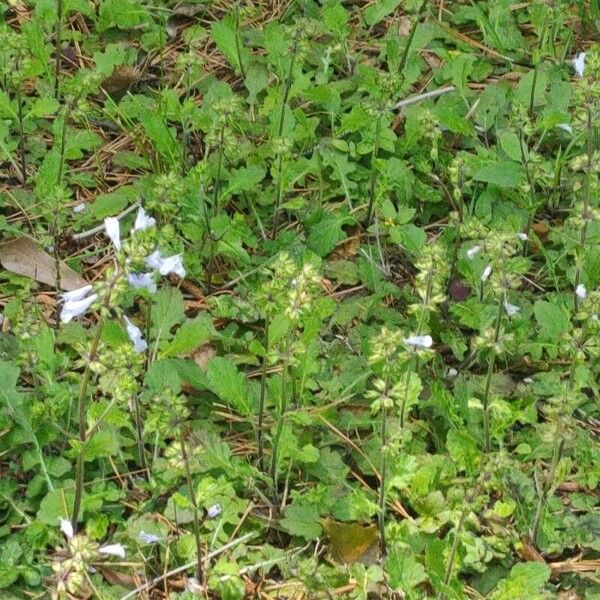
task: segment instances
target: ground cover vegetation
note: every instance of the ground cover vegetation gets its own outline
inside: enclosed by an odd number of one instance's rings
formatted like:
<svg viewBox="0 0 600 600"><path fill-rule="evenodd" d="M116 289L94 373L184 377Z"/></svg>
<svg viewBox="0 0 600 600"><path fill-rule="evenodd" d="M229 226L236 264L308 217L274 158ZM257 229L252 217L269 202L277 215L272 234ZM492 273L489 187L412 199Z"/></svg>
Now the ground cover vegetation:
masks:
<svg viewBox="0 0 600 600"><path fill-rule="evenodd" d="M0 307L0 595L1 599L286 598L600 599L599 423L600 243L599 171L600 58L598 1L298 0L4 0L0 5Z"/></svg>

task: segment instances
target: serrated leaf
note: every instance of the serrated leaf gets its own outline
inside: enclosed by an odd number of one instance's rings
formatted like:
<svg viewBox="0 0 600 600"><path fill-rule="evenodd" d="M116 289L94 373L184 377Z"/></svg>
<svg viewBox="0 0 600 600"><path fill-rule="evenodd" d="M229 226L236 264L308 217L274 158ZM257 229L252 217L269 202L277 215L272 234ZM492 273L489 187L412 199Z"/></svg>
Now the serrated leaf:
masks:
<svg viewBox="0 0 600 600"><path fill-rule="evenodd" d="M161 352L161 356L166 357L179 356L191 352L216 335L216 331L213 325L211 316L207 313L202 313L193 319L184 323L176 332L172 340L164 346Z"/></svg>
<svg viewBox="0 0 600 600"><path fill-rule="evenodd" d="M400 4L402 0L379 0L369 5L363 12L363 16L368 26L370 27L376 24L382 20L388 15L392 13Z"/></svg>
<svg viewBox="0 0 600 600"><path fill-rule="evenodd" d="M292 535L304 538L305 540L309 541L320 536L322 532L322 527L319 521L319 514L316 506L307 504L298 504L296 503L291 505L286 509L284 518L279 522L283 529Z"/></svg>
<svg viewBox="0 0 600 600"><path fill-rule="evenodd" d="M475 172L474 177L475 180L492 184L502 188L517 188L522 180L523 170L521 164L510 160L498 160L487 164Z"/></svg>
<svg viewBox="0 0 600 600"><path fill-rule="evenodd" d="M246 388L246 383L244 374L239 371L233 362L223 357L214 357L207 362L206 375L207 384L212 392L235 409L242 415L250 415L251 413L249 400Z"/></svg>
<svg viewBox="0 0 600 600"><path fill-rule="evenodd" d="M171 338L171 329L177 324L182 322L185 317L185 307L182 293L178 288L170 287L164 287L154 297L154 302L151 315L152 324L151 331L151 336L153 340L163 340Z"/></svg>
<svg viewBox="0 0 600 600"><path fill-rule="evenodd" d="M557 340L559 336L569 330L569 318L565 311L559 306L547 301L539 300L534 303L534 313L536 320L541 328L543 336L549 339Z"/></svg>

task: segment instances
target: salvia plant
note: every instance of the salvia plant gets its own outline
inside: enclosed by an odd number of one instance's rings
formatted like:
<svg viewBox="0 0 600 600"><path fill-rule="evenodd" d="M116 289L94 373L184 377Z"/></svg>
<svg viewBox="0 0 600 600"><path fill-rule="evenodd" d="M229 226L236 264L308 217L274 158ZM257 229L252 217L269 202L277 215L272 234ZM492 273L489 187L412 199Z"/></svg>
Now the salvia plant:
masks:
<svg viewBox="0 0 600 600"><path fill-rule="evenodd" d="M135 0L13 0L0 4L0 484L0 598L106 599L161 598L426 598L449 599L595 598L600 595L598 550L600 289L599 216L600 14L597 1L470 2L294 0L284 2Z"/></svg>

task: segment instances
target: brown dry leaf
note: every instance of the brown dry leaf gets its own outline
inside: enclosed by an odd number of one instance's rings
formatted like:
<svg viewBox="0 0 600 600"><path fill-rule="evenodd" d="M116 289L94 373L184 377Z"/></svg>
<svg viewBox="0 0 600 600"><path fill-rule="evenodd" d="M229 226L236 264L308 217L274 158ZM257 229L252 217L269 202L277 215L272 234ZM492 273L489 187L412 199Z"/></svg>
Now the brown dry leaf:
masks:
<svg viewBox="0 0 600 600"><path fill-rule="evenodd" d="M106 91L110 95L118 94L124 92L139 81L140 77L140 73L138 69L134 67L125 65L120 65L115 68L112 74L105 79L102 83L102 86Z"/></svg>
<svg viewBox="0 0 600 600"><path fill-rule="evenodd" d="M550 230L548 224L541 222L532 224L532 229L537 236L543 241L547 238Z"/></svg>
<svg viewBox="0 0 600 600"><path fill-rule="evenodd" d="M519 554L524 560L532 562L540 562L544 563L546 562L535 546L533 544L529 536L523 536L521 540L522 544Z"/></svg>
<svg viewBox="0 0 600 600"><path fill-rule="evenodd" d="M56 267L54 258L40 248L36 241L28 237L23 237L0 244L0 263L7 271L30 278L53 287L57 287ZM60 286L62 290L69 291L87 285L86 281L66 264L60 263Z"/></svg>
<svg viewBox="0 0 600 600"><path fill-rule="evenodd" d="M206 369L206 365L209 360L216 355L216 350L214 346L208 343L202 345L195 350L192 354L194 360L203 373Z"/></svg>
<svg viewBox="0 0 600 600"><path fill-rule="evenodd" d="M135 588L138 584L138 578L133 576L110 569L103 566L98 566L97 568L101 573L106 581L112 585L116 585L128 588Z"/></svg>

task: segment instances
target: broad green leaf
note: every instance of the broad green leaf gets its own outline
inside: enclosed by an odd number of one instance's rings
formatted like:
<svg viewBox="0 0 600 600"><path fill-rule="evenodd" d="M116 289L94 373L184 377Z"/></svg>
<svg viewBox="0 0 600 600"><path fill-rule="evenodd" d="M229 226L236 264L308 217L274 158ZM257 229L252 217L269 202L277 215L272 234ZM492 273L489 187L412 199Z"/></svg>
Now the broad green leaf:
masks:
<svg viewBox="0 0 600 600"><path fill-rule="evenodd" d="M197 316L193 320L187 321L177 330L173 339L162 348L161 353L161 357L166 357L179 356L193 351L216 334L210 314L206 313L202 313Z"/></svg>
<svg viewBox="0 0 600 600"><path fill-rule="evenodd" d="M386 563L387 569L390 579L390 587L394 590L409 593L413 592L417 586L427 580L427 574L424 566L416 560L413 553L407 548L394 547L390 552Z"/></svg>
<svg viewBox="0 0 600 600"><path fill-rule="evenodd" d="M222 357L214 357L207 362L206 373L207 384L213 393L236 410L243 415L251 415L250 402L247 393L245 375L239 371L233 362L226 358Z"/></svg>
<svg viewBox="0 0 600 600"><path fill-rule="evenodd" d="M551 570L549 566L542 562L526 562L516 564L511 570L510 575L499 583L497 588L490 597L491 600L512 600L518 598L527 598L530 600L542 600L548 597L547 595L542 593L542 589L549 579L551 574Z"/></svg>
<svg viewBox="0 0 600 600"><path fill-rule="evenodd" d="M550 302L543 300L537 300L534 305L534 312L536 320L540 326L542 335L546 338L557 342L560 335L568 331L570 326L568 316L565 310L559 306Z"/></svg>
<svg viewBox="0 0 600 600"><path fill-rule="evenodd" d="M522 180L524 174L522 166L518 162L507 160L498 160L489 163L477 170L473 178L478 181L490 183L502 188L514 188L518 187Z"/></svg>
<svg viewBox="0 0 600 600"><path fill-rule="evenodd" d="M308 541L316 538L322 534L322 527L319 521L319 514L317 509L314 505L293 503L285 511L285 517L281 519L280 524L284 530L294 536L301 537Z"/></svg>
<svg viewBox="0 0 600 600"><path fill-rule="evenodd" d="M363 15L366 23L370 27L378 23L391 13L400 5L402 0L377 0L373 2L364 10Z"/></svg>
<svg viewBox="0 0 600 600"><path fill-rule="evenodd" d="M152 325L151 330L151 337L153 341L159 340L167 340L171 338L171 329L177 324L182 322L185 317L185 310L183 296L181 292L178 288L170 287L165 287L160 289L154 297L154 301L151 314ZM148 340L149 344L153 342Z"/></svg>

